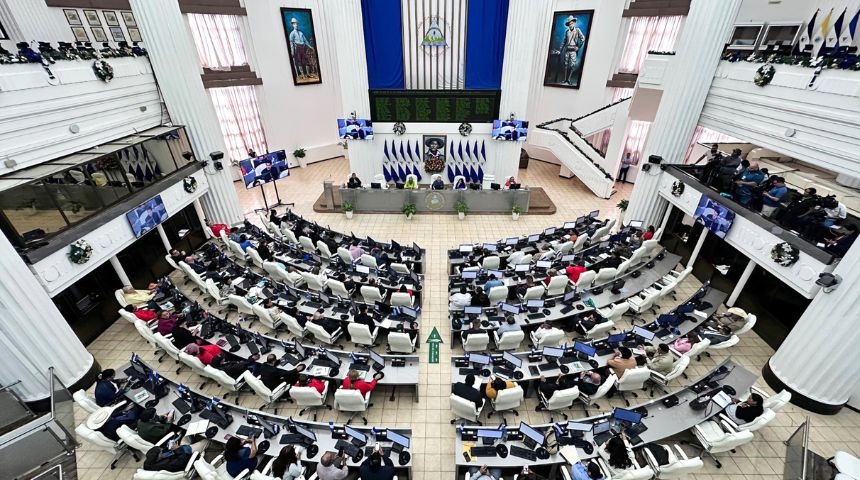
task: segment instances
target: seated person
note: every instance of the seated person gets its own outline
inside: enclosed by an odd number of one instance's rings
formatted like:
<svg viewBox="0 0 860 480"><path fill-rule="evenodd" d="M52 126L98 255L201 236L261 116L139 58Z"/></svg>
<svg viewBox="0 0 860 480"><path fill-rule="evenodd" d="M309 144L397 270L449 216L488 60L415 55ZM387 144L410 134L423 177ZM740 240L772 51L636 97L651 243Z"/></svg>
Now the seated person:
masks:
<svg viewBox="0 0 860 480"><path fill-rule="evenodd" d="M565 268L565 274L567 275L571 282L577 282L581 274L587 271L587 269L584 265L583 261L579 260L573 265L571 265Z"/></svg>
<svg viewBox="0 0 860 480"><path fill-rule="evenodd" d="M310 387L315 389L321 394L323 394L325 387L325 383L321 380L304 374L300 374L298 380L293 386L302 387Z"/></svg>
<svg viewBox="0 0 860 480"><path fill-rule="evenodd" d="M282 221L281 219L278 215L275 209L274 208L269 211L269 222L273 223L275 225L280 227Z"/></svg>
<svg viewBox="0 0 860 480"><path fill-rule="evenodd" d="M143 465L143 470L150 471L183 472L187 465L193 453L191 445L183 445L176 439L172 439L167 441L164 445L157 445L147 451Z"/></svg>
<svg viewBox="0 0 860 480"><path fill-rule="evenodd" d="M133 305L129 304L124 307L124 310L135 315L139 319L148 322L155 319L157 316L156 312L147 308L137 308Z"/></svg>
<svg viewBox="0 0 860 480"><path fill-rule="evenodd" d="M603 474L598 464L592 461L586 461L587 465L581 461L571 465L571 476L573 480L605 480Z"/></svg>
<svg viewBox="0 0 860 480"><path fill-rule="evenodd" d="M539 382L538 390L544 395L546 399L550 399L556 391L572 388L578 385L579 378L575 375L563 375L554 378L549 382L544 375L539 376Z"/></svg>
<svg viewBox="0 0 860 480"><path fill-rule="evenodd" d="M432 190L442 190L445 188L444 183L440 175L434 179L434 180L431 186Z"/></svg>
<svg viewBox="0 0 860 480"><path fill-rule="evenodd" d="M598 448L599 456L605 460L612 471L618 471L631 470L635 468L630 457L631 452L628 450L628 446L625 433L620 434L612 437L606 442ZM614 477L616 472L613 472Z"/></svg>
<svg viewBox="0 0 860 480"><path fill-rule="evenodd" d="M504 189L510 189L511 185L513 185L517 184L515 177L511 176L506 179L506 180L504 184Z"/></svg>
<svg viewBox="0 0 860 480"><path fill-rule="evenodd" d="M517 286L515 290L516 294L520 297L524 297L528 289L535 286L534 278L529 274L525 279L525 283Z"/></svg>
<svg viewBox="0 0 860 480"><path fill-rule="evenodd" d="M858 237L858 228L854 224L846 223L841 228L837 236L836 237L825 242L825 250L839 257L845 256L850 248Z"/></svg>
<svg viewBox="0 0 860 480"><path fill-rule="evenodd" d="M126 304L130 304L136 307L141 307L147 305L149 301L153 299L154 293L150 290L135 290L131 285L127 285L122 288L122 293Z"/></svg>
<svg viewBox="0 0 860 480"><path fill-rule="evenodd" d="M316 475L319 480L339 480L347 478L349 471L346 465L348 458L340 453L329 452L325 452L322 456L316 468Z"/></svg>
<svg viewBox="0 0 860 480"><path fill-rule="evenodd" d="M271 475L282 480L295 480L302 476L303 466L300 460L303 449L295 447L292 445L286 445L281 450L279 454L272 463Z"/></svg>
<svg viewBox="0 0 860 480"><path fill-rule="evenodd" d="M371 331L375 328L375 324L372 317L367 313L368 307L366 304L358 304L358 313L354 316L353 320L355 323L367 326L370 331Z"/></svg>
<svg viewBox="0 0 860 480"><path fill-rule="evenodd" d="M213 358L211 364L212 367L225 372L229 377L236 379L243 375L245 371L249 371L251 367L256 365L259 355L253 355L247 359L242 359L234 360L227 358L226 354L222 354Z"/></svg>
<svg viewBox="0 0 860 480"><path fill-rule="evenodd" d="M392 461L387 454L383 458L381 445L378 445L375 449L361 465L359 469L360 480L394 480L396 471Z"/></svg>
<svg viewBox="0 0 860 480"><path fill-rule="evenodd" d="M263 242L260 242L256 249L259 255L263 261L272 261L272 254L267 243Z"/></svg>
<svg viewBox="0 0 860 480"><path fill-rule="evenodd" d="M604 381L600 373L595 370L587 371L580 372L579 377L576 384L579 388L580 392L587 395L591 395L595 394Z"/></svg>
<svg viewBox="0 0 860 480"><path fill-rule="evenodd" d="M112 404L119 400L123 399L125 391L122 387L127 383L128 379L114 380L115 370L111 369L106 369L99 374L94 393L96 404L100 407L104 407Z"/></svg>
<svg viewBox="0 0 860 480"><path fill-rule="evenodd" d="M377 385L378 380L382 378L382 374L378 372L373 375L373 381L368 382L360 378L360 374L357 370L351 369L343 380L342 387L345 389L355 389L360 391L363 397L367 397L368 393L374 390Z"/></svg>
<svg viewBox="0 0 860 480"><path fill-rule="evenodd" d="M467 187L464 179L462 178L458 178L454 186L455 191L456 190L465 190Z"/></svg>
<svg viewBox="0 0 860 480"><path fill-rule="evenodd" d="M351 257L353 261L358 260L361 256L365 254L365 252L360 245L359 240L354 240L349 248L349 252Z"/></svg>
<svg viewBox="0 0 860 480"><path fill-rule="evenodd" d="M143 439L151 443L155 444L171 431L172 427L173 412L163 416L158 416L155 408L146 408L141 413L138 421L137 430L138 435Z"/></svg>
<svg viewBox="0 0 860 480"><path fill-rule="evenodd" d="M418 189L418 185L416 177L412 176L409 176L406 180L405 184L404 185L404 189Z"/></svg>
<svg viewBox="0 0 860 480"><path fill-rule="evenodd" d="M288 283L292 285L297 287L303 285L305 281L301 274L293 266L289 266L285 274L288 280Z"/></svg>
<svg viewBox="0 0 860 480"><path fill-rule="evenodd" d="M661 342L657 347L651 346L647 346L643 349L646 351L646 361L645 365L651 370L661 374L666 375L671 372L674 366L675 359L667 344Z"/></svg>
<svg viewBox="0 0 860 480"><path fill-rule="evenodd" d="M231 234L229 227L225 224L221 223L211 223L207 218L206 224L211 230L216 238L219 238L222 231L228 236Z"/></svg>
<svg viewBox="0 0 860 480"><path fill-rule="evenodd" d="M252 242L246 235L242 234L240 238L238 243L241 248L243 252L246 252L248 247L253 247L253 243Z"/></svg>
<svg viewBox="0 0 860 480"><path fill-rule="evenodd" d="M449 298L449 310L463 310L466 306L470 306L472 298L471 294L469 294L466 286L460 286L459 292L452 294Z"/></svg>
<svg viewBox="0 0 860 480"><path fill-rule="evenodd" d="M653 239L653 238L655 234L655 228L653 225L649 225L646 230L642 235L643 241Z"/></svg>
<svg viewBox="0 0 860 480"><path fill-rule="evenodd" d="M181 251L177 249L171 249L169 253L171 259L176 263L183 260L188 255L183 251Z"/></svg>
<svg viewBox="0 0 860 480"><path fill-rule="evenodd" d="M522 331L521 326L517 323L514 315L509 314L505 316L504 321L500 323L499 327L497 329L497 334L499 335L500 339L504 333L509 332L518 332Z"/></svg>
<svg viewBox="0 0 860 480"><path fill-rule="evenodd" d="M311 322L321 326L330 336L340 327L340 323L338 321L324 316L324 308L321 307L312 315Z"/></svg>
<svg viewBox="0 0 860 480"><path fill-rule="evenodd" d="M490 300L488 296L481 287L475 287L470 304L471 306L488 307L490 306Z"/></svg>
<svg viewBox="0 0 860 480"><path fill-rule="evenodd" d="M136 406L126 410L119 408L121 403L113 407L109 407L98 410L90 415L87 420L86 425L93 430L103 434L107 438L116 442L120 440L117 430L124 424L132 428L137 422L140 410Z"/></svg>
<svg viewBox="0 0 860 480"><path fill-rule="evenodd" d="M572 317L568 323L568 327L581 335L585 335L599 323L603 323L603 319L598 317L593 311L582 315Z"/></svg>
<svg viewBox="0 0 860 480"><path fill-rule="evenodd" d="M502 480L502 470L499 468L490 468L485 464L480 467L470 467L468 474L468 480Z"/></svg>
<svg viewBox="0 0 860 480"><path fill-rule="evenodd" d="M491 381L486 384L484 388L484 394L486 398L492 399L496 399L499 391L509 388L513 388L517 385L512 381L503 379L498 377L494 377Z"/></svg>
<svg viewBox="0 0 860 480"><path fill-rule="evenodd" d="M170 333L173 329L179 322L177 315L173 314L167 310L161 310L158 315L158 320L157 329L158 333L162 335L166 335Z"/></svg>
<svg viewBox="0 0 860 480"><path fill-rule="evenodd" d="M179 324L176 324L171 332L171 343L179 349L184 349L188 345L196 342L195 333ZM196 332L200 327L195 327Z"/></svg>
<svg viewBox="0 0 860 480"><path fill-rule="evenodd" d="M747 316L748 314L742 309L737 307L733 307L728 309L725 313L712 315L708 322L717 326L727 326L733 331L737 331L745 325Z"/></svg>
<svg viewBox="0 0 860 480"><path fill-rule="evenodd" d="M345 289L351 292L353 292L356 286L354 281L343 272L338 272L333 278L343 284Z"/></svg>
<svg viewBox="0 0 860 480"><path fill-rule="evenodd" d="M751 422L761 415L764 411L763 406L763 398L758 394L752 393L746 401L741 401L733 396L732 400L732 404L726 407L725 412L732 421L739 425Z"/></svg>
<svg viewBox="0 0 860 480"><path fill-rule="evenodd" d="M204 264L197 262L195 256L187 256L184 260L187 265L197 274L202 274L206 272L208 268Z"/></svg>
<svg viewBox="0 0 860 480"><path fill-rule="evenodd" d="M411 299L414 297L414 291L411 290L406 287L406 285L402 285L397 289L398 293L407 293Z"/></svg>
<svg viewBox="0 0 860 480"><path fill-rule="evenodd" d="M463 330L461 330L461 336L463 339L467 339L469 335L476 334L483 334L487 332L481 328L481 323L478 318L474 318L471 322L467 327L465 320L463 326Z"/></svg>
<svg viewBox="0 0 860 480"><path fill-rule="evenodd" d="M615 353L614 357L608 360L607 364L612 371L619 379L623 376L626 370L636 368L637 364L630 349L626 347L622 347Z"/></svg>
<svg viewBox="0 0 860 480"><path fill-rule="evenodd" d="M347 184L347 188L355 189L356 188L361 188L362 184L361 180L358 177L356 173L352 173L348 180Z"/></svg>
<svg viewBox="0 0 860 480"><path fill-rule="evenodd" d="M185 353L198 358L203 365L210 365L213 359L222 353L221 348L214 344L200 345L191 343L185 347Z"/></svg>
<svg viewBox="0 0 860 480"><path fill-rule="evenodd" d="M490 277L488 280L485 275L481 275L483 276L478 280L478 284L483 283L483 289L485 293L489 294L491 289L498 286L503 286L505 285L503 281L494 276Z"/></svg>
<svg viewBox="0 0 860 480"><path fill-rule="evenodd" d="M266 387L272 390L276 389L282 382L288 385L294 385L299 379L300 374L307 366L303 364L297 365L294 369L290 370L284 369L278 367L278 358L273 354L267 354L266 362L259 367L259 371L260 379Z"/></svg>
<svg viewBox="0 0 860 480"><path fill-rule="evenodd" d="M690 332L689 334L683 337L676 339L672 346L675 351L682 354L689 352L692 348L692 346L700 341L699 336L694 332Z"/></svg>
<svg viewBox="0 0 860 480"><path fill-rule="evenodd" d="M463 382L457 382L452 385L452 393L466 400L472 401L477 409L480 409L483 403L481 392L474 386L476 381L474 374L467 374Z"/></svg>
<svg viewBox="0 0 860 480"><path fill-rule="evenodd" d="M619 251L615 250L610 253L610 257L606 258L601 263L602 268L618 268L623 262Z"/></svg>
<svg viewBox="0 0 860 480"><path fill-rule="evenodd" d="M733 335L731 328L724 325L719 325L716 330L705 328L700 331L701 338L710 340L710 345L714 346L729 340Z"/></svg>
<svg viewBox="0 0 860 480"><path fill-rule="evenodd" d="M532 333L533 337L538 341L539 341L546 336L555 333L561 330L554 328L550 323L546 322L542 324L536 329Z"/></svg>
<svg viewBox="0 0 860 480"><path fill-rule="evenodd" d="M225 442L223 457L225 461L226 469L227 473L232 477L236 477L244 470L255 471L258 461L256 457L257 451L256 438L244 439L236 436L232 436Z"/></svg>

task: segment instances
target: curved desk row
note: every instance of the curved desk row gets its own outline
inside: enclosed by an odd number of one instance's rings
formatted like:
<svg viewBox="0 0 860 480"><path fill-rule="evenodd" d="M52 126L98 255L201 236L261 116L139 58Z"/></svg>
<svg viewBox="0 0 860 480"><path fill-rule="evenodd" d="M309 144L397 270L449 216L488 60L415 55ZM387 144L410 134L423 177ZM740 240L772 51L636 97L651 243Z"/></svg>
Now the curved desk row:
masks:
<svg viewBox="0 0 860 480"><path fill-rule="evenodd" d="M401 189L358 189L340 188L341 200L354 204L355 212L376 213L401 213L402 206L407 203L415 204L417 212L455 212L455 202L462 201L467 204L470 212L477 213L510 213L514 205L518 205L524 212L528 212L530 193L529 189L505 190L457 190Z"/></svg>
<svg viewBox="0 0 860 480"><path fill-rule="evenodd" d="M165 415L172 410L177 410L173 422L186 431L198 422L205 422L204 429L215 427L209 434L198 434L218 443L224 443L226 435L238 435L239 428L245 426L263 430L258 438L258 453L271 457L278 455L282 447L289 444L307 447L311 442L303 444L293 441L281 442L285 436L296 433L292 426L297 426L313 433L315 440L312 444L318 446L314 455L307 449L302 453L301 462L317 463L325 452L337 450L335 446L339 432L343 432L343 425L331 425L327 423L296 420L242 407L221 401L220 405L225 413L232 417L232 422L222 428L200 415L206 408L199 412L189 411L188 421L184 421L175 401L179 400L187 405L196 403L200 408L212 401L210 397L186 387L188 391L185 395L179 393L176 382L162 376L165 395L156 399L152 393L142 386L128 390L125 397L133 403L143 406L154 406L158 415ZM368 446L373 446L377 441L382 443L383 447L391 447L391 441L384 438L389 429L349 425L349 427L366 435ZM392 451L390 457L397 468L406 469L411 473L411 454L408 462L401 465L399 455ZM278 432L267 431L258 424L251 424L247 417L254 417L262 420ZM391 429L389 430L411 439L411 429ZM140 370L145 374L154 370L138 359ZM129 373L136 368L127 363L118 370ZM349 459L347 465L355 468L362 462ZM269 442L269 448L260 452L263 439ZM372 435L374 430L378 432L377 436Z"/></svg>
<svg viewBox="0 0 860 480"><path fill-rule="evenodd" d="M704 377L695 383L678 391L631 408L647 410L647 416L643 416L642 423L648 428L638 435L630 438L631 445L635 447L659 441L671 436L681 433L719 414L723 410L714 404L698 410L691 408L691 402L702 394L706 394L713 389L728 385L737 392L747 391L757 381L757 375L744 368L728 358ZM553 466L553 474L548 478L559 478L555 469L567 461L559 454L550 455L547 459L528 460L509 454L505 459L497 456L472 458L472 461L466 461L463 452L468 450L476 441L463 441L461 433L474 434L482 427L468 427L458 428L455 451L455 478L460 478L458 472L462 469L484 465L494 468L513 469L520 469L524 466ZM592 431L585 431L582 439L590 445L593 450L589 452L577 445L577 453L584 459L596 458L598 455ZM611 414L607 413L584 419L576 419L576 423L589 423L594 424L608 420ZM512 445L526 447L521 441L506 438L500 443L505 443L509 450ZM667 408L663 401L672 396L678 398L678 404ZM553 424L532 425L539 432L546 432ZM511 426L507 430L507 435L517 434L519 428ZM570 437L568 431L559 439L563 445ZM554 424L566 428L568 422Z"/></svg>

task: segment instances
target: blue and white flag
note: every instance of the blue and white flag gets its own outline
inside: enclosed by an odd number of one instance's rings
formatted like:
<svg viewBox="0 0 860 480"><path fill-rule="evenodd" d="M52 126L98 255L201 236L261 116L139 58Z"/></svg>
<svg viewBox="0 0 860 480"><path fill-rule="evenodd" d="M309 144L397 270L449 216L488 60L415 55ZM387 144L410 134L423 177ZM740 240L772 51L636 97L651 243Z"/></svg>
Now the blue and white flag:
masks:
<svg viewBox="0 0 860 480"><path fill-rule="evenodd" d="M840 46L846 47L847 46L852 46L856 44L855 37L857 29L858 23L860 20L860 7L851 19L848 24L844 30L842 35L840 39Z"/></svg>
<svg viewBox="0 0 860 480"><path fill-rule="evenodd" d="M486 156L485 143L482 139L481 151L482 163L486 163Z"/></svg>
<svg viewBox="0 0 860 480"><path fill-rule="evenodd" d="M847 6L833 24L833 28L828 31L826 39L826 44L828 47L839 48L840 46L840 39L846 14L847 12Z"/></svg>
<svg viewBox="0 0 860 480"><path fill-rule="evenodd" d="M816 19L820 9L816 9L812 17L807 24L806 28L803 31L799 40L800 51L804 51L808 45L811 45L813 40L813 33L815 29Z"/></svg>

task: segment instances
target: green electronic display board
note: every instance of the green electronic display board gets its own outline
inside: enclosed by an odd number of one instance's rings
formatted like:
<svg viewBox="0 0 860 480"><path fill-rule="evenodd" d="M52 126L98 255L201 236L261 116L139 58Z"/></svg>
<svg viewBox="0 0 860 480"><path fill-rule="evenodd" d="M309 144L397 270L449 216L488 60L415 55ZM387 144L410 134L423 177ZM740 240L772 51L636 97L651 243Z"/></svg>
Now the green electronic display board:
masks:
<svg viewBox="0 0 860 480"><path fill-rule="evenodd" d="M501 91L495 90L369 90L371 117L374 122L458 123L462 122L479 123L490 123L499 117L499 108Z"/></svg>

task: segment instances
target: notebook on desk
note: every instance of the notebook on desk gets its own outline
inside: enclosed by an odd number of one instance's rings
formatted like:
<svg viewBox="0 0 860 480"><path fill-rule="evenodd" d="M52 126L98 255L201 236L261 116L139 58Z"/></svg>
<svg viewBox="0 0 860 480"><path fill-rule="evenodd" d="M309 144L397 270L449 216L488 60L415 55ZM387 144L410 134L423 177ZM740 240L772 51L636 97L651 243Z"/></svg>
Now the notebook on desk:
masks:
<svg viewBox="0 0 860 480"><path fill-rule="evenodd" d="M581 461L581 459L575 446L569 445L560 449L559 453L569 464L573 465Z"/></svg>

